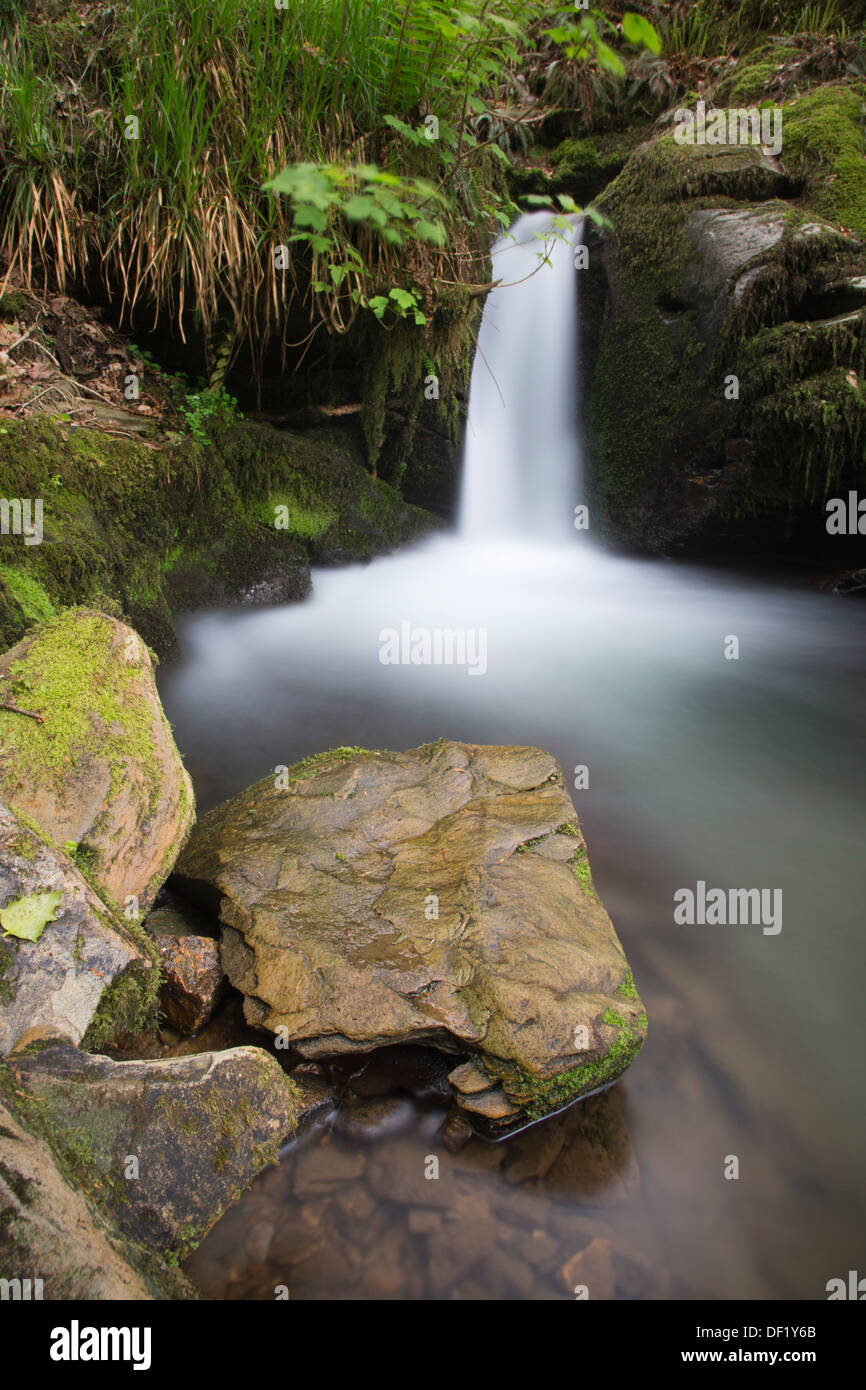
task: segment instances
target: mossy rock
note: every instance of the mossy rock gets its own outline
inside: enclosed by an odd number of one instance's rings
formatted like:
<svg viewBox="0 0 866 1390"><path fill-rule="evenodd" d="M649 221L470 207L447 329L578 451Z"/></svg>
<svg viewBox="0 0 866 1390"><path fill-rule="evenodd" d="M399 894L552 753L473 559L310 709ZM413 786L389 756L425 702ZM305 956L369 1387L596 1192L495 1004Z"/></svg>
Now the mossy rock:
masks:
<svg viewBox="0 0 866 1390"><path fill-rule="evenodd" d="M637 549L657 552L766 548L767 528L784 545L821 544L826 488L855 487L864 480L862 383L866 334L863 245L804 205L791 175L752 146L679 146L668 134L639 149L599 202L613 231L589 233L590 267L582 280L583 348L588 377L586 407L596 524L608 535Z"/></svg>
<svg viewBox="0 0 866 1390"><path fill-rule="evenodd" d="M68 854L55 847L25 818L19 819L0 801L0 910L12 902L44 893L58 893L57 905L37 942L8 938L0 941L0 1056L39 1040L62 1036L79 1043L100 1017L106 1020L106 1033L123 1023L140 1030L155 1019L159 978L154 951L133 924L109 911ZM118 1011L117 1000L125 999L125 1011Z"/></svg>
<svg viewBox="0 0 866 1390"><path fill-rule="evenodd" d="M138 915L146 911L172 866L194 817L192 786L175 745L157 694L150 652L135 631L114 619L89 609L67 609L34 629L23 641L0 658L0 691L4 700L39 717L35 718L0 708L0 792L15 811L35 821L47 838L60 848L70 845L97 892L110 904Z"/></svg>
<svg viewBox="0 0 866 1390"><path fill-rule="evenodd" d="M437 519L404 502L395 489L373 478L365 465L363 448L350 433L337 427L294 433L244 421L220 429L206 449L187 439L160 447L87 429L70 430L61 422L45 418L5 423L0 431L0 494L8 498L43 499L43 543L26 546L21 535L0 536L0 643L11 646L33 622L64 606L84 604L124 615L158 653L170 652L175 643L172 615L184 606L237 601L286 601L304 597L310 589L310 564L369 558L438 525ZM288 503L289 525L278 530L275 506Z"/></svg>
<svg viewBox="0 0 866 1390"><path fill-rule="evenodd" d="M39 1111L57 1158L74 1180L116 1224L123 1235L152 1250L180 1259L195 1247L218 1218L265 1165L276 1160L281 1146L294 1132L298 1118L298 1091L273 1057L257 1047L242 1047L159 1061L116 1061L59 1043L15 1058L20 1088Z"/></svg>
<svg viewBox="0 0 866 1390"><path fill-rule="evenodd" d="M866 82L828 85L783 106L783 146L786 165L794 176L803 179L805 203L824 217L866 239Z"/></svg>
<svg viewBox="0 0 866 1390"><path fill-rule="evenodd" d="M0 1061L0 1279L40 1279L40 1292L31 1295L55 1302L196 1299L198 1293L177 1267L158 1253L123 1235L107 1213L100 1210L78 1184L69 1165L56 1157L51 1140L58 1141L39 1103L26 1096L12 1069Z"/></svg>

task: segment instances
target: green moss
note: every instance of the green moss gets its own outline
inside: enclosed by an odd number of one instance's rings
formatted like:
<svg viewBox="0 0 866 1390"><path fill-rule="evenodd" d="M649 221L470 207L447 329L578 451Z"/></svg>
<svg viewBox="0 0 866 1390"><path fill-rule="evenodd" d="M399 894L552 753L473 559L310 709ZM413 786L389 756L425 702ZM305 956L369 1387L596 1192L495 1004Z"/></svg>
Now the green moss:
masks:
<svg viewBox="0 0 866 1390"><path fill-rule="evenodd" d="M639 998L634 982L632 971L628 970L623 980L616 989L615 993L625 998L636 1000Z"/></svg>
<svg viewBox="0 0 866 1390"><path fill-rule="evenodd" d="M806 200L809 206L846 229L866 238L866 83L830 83L783 107L784 158L789 172L806 181Z"/></svg>
<svg viewBox="0 0 866 1390"><path fill-rule="evenodd" d="M49 619L55 615L55 607L42 584L26 572L6 565L0 565L0 589L3 603L11 608L14 619L25 626Z"/></svg>
<svg viewBox="0 0 866 1390"><path fill-rule="evenodd" d="M596 902L601 902L594 886L585 845L581 845L575 853L571 862L574 875L584 895Z"/></svg>
<svg viewBox="0 0 866 1390"><path fill-rule="evenodd" d="M0 766L0 788L14 807L18 799L17 784L23 767L61 786L74 766L83 758L108 756L111 778L109 800L122 787L128 762L156 771L156 755L151 734L152 712L139 688L140 670L134 666L124 668L112 651L113 626L103 616L82 610L68 610L38 627L29 641L26 657L12 663L4 689L14 702L42 713L41 723L0 710L0 729L4 742L5 765ZM153 796L159 796L158 778L153 777Z"/></svg>
<svg viewBox="0 0 866 1390"><path fill-rule="evenodd" d="M5 424L0 450L0 495L44 498L44 542L25 550L9 538L0 539L0 645L11 646L37 618L68 605L84 605L127 617L149 644L164 653L173 646L172 610L190 599L198 603L244 591L263 577L279 573L294 583L299 598L309 589L308 566L322 540L346 559L366 559L439 524L436 519L379 488L364 467L363 453L346 430L327 426L303 435L238 420L216 431L209 448L201 450L184 440L156 447L82 428L70 435L62 423L45 418ZM273 503L289 504L290 530L275 530Z"/></svg>
<svg viewBox="0 0 866 1390"><path fill-rule="evenodd" d="M15 990L5 978L7 972L17 952L17 944L13 942L0 940L0 1006L12 1002L15 996Z"/></svg>
<svg viewBox="0 0 866 1390"><path fill-rule="evenodd" d="M607 1009L601 1020L618 1029L618 1034L604 1056L563 1072L543 1081L523 1076L520 1082L503 1083L508 1094L526 1105L526 1114L529 1119L537 1119L617 1080L631 1064L643 1046L646 1030L646 1014L642 1011L631 1020L624 1019ZM617 1019L613 1024L608 1015Z"/></svg>
<svg viewBox="0 0 866 1390"><path fill-rule="evenodd" d="M154 946L149 943L157 958L149 972L132 966L107 987L81 1041L82 1050L97 1052L120 1043L124 1038L155 1030L159 1017L159 990L160 976L158 955Z"/></svg>

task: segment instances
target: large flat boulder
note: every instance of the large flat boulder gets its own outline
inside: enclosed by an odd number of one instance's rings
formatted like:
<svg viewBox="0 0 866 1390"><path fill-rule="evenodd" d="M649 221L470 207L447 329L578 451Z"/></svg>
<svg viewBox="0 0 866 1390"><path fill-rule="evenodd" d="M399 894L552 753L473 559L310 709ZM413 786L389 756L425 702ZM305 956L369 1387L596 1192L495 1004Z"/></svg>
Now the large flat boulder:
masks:
<svg viewBox="0 0 866 1390"><path fill-rule="evenodd" d="M35 1103L58 1151L74 1156L77 1184L93 1194L123 1234L150 1249L186 1254L267 1163L275 1160L281 1146L297 1128L298 1091L273 1057L257 1047L241 1047L160 1061L117 1061L60 1043L14 1059L15 1073L20 1090Z"/></svg>
<svg viewBox="0 0 866 1390"><path fill-rule="evenodd" d="M158 698L150 654L140 637L127 625L96 611L67 610L39 627L0 658L0 700L39 715L39 719L0 707L0 791L15 812L32 820L59 848L72 843L95 888L108 902L144 913L171 867L195 815L192 789Z"/></svg>
<svg viewBox="0 0 866 1390"><path fill-rule="evenodd" d="M404 1042L427 1042L456 1054L453 1083L464 1108L495 1128L538 1117L615 1080L629 1064L645 1038L645 1016L614 928L592 887L577 818L555 759L537 748L491 747L442 742L403 753L337 750L297 765L282 791L268 778L217 809L197 825L178 863L172 886L195 901L218 910L222 926L222 960L230 980L245 996L245 1017L313 1058ZM473 1062L472 1075L457 1066L461 1054Z"/></svg>
<svg viewBox="0 0 866 1390"><path fill-rule="evenodd" d="M110 913L67 855L55 849L0 802L0 919L4 908L19 899L45 893L61 893L53 917L37 941L18 940L11 936L0 939L0 1056L38 1040L63 1037L76 1044L82 1039L109 987L123 983L126 993L147 995L153 961L130 936L124 922Z"/></svg>

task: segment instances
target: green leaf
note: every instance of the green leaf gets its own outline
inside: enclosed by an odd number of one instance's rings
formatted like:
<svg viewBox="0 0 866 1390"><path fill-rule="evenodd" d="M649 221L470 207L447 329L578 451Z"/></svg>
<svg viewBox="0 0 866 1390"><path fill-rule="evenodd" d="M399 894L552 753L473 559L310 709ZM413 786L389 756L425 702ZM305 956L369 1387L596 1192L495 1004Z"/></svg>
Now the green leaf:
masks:
<svg viewBox="0 0 866 1390"><path fill-rule="evenodd" d="M5 935L35 942L39 939L47 923L54 919L54 914L62 896L61 892L56 891L24 896L8 904L0 910L0 923Z"/></svg>
<svg viewBox="0 0 866 1390"><path fill-rule="evenodd" d="M390 296L398 305L404 311L412 309L416 306L417 297L412 291L406 291L399 287L395 287L390 290Z"/></svg>
<svg viewBox="0 0 866 1390"><path fill-rule="evenodd" d="M369 299L369 306L373 311L378 320L382 318L388 306L388 298L381 296L376 296Z"/></svg>
<svg viewBox="0 0 866 1390"><path fill-rule="evenodd" d="M623 32L628 41L633 44L646 47L656 54L661 52L661 43L659 35L651 23L642 16L632 12L627 12L623 18Z"/></svg>

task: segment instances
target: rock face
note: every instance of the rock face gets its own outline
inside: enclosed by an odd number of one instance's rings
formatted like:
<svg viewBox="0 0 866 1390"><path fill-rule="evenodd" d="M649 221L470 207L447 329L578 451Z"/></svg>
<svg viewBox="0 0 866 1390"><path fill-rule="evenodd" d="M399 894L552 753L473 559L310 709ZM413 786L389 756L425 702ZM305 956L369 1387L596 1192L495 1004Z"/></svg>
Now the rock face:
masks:
<svg viewBox="0 0 866 1390"><path fill-rule="evenodd" d="M195 923L170 906L157 908L149 914L144 924L159 953L162 970L162 981L160 989L160 1008L166 1022L183 1035L195 1035L209 1021L222 994L225 977L220 961L219 944L215 939L200 932Z"/></svg>
<svg viewBox="0 0 866 1390"><path fill-rule="evenodd" d="M170 1247L181 1255L194 1246L236 1196L275 1155L298 1123L296 1089L272 1056L257 1048L244 1047L164 1061L119 1062L60 1044L14 1060L19 1087L36 1101L58 1149L75 1154L79 1184L96 1193L124 1235L157 1251Z"/></svg>
<svg viewBox="0 0 866 1390"><path fill-rule="evenodd" d="M580 284L586 409L595 517L606 533L638 549L664 552L757 547L766 551L768 534L780 550L787 544L825 545L826 499L866 482L866 414L861 403L866 364L866 249L848 227L836 226L808 204L809 172L773 159L758 146L678 145L669 132L639 147L598 203L613 225L602 232L588 231L589 267ZM785 130L795 132L798 102L784 108ZM866 181L866 158L860 153L861 180Z"/></svg>
<svg viewBox="0 0 866 1390"><path fill-rule="evenodd" d="M36 1040L61 1036L78 1043L88 1027L107 987L122 977L146 976L152 968L150 959L128 937L67 856L49 846L0 802L0 908L22 897L53 890L62 893L53 921L48 923L38 941L0 940L0 1056Z"/></svg>
<svg viewBox="0 0 866 1390"><path fill-rule="evenodd" d="M22 1281L21 1297L26 1295L25 1281L30 1280L30 1297L53 1301L104 1300L141 1300L198 1296L180 1273L163 1264L159 1258L133 1246L99 1216L82 1193L69 1184L57 1166L49 1145L41 1135L31 1131L6 1099L10 1089L19 1087L15 1075L0 1063L0 1279Z"/></svg>
<svg viewBox="0 0 866 1390"><path fill-rule="evenodd" d="M68 609L0 657L0 698L41 715L42 722L0 709L0 790L16 813L28 816L59 848L72 841L94 887L108 902L123 905L134 896L138 912L146 910L171 866L194 817L192 787L174 743L157 694L149 651L131 628L98 612Z"/></svg>
<svg viewBox="0 0 866 1390"><path fill-rule="evenodd" d="M473 1060L473 1077L460 1087L461 1104L495 1125L536 1118L619 1077L644 1042L646 1019L613 927L592 888L575 812L554 758L538 749L441 743L403 753L336 750L293 768L288 791L264 780L210 814L197 826L178 864L173 887L221 913L223 962L231 982L244 993L247 1020L271 1032L281 1028L298 1052L313 1058L408 1041L429 1043Z"/></svg>

